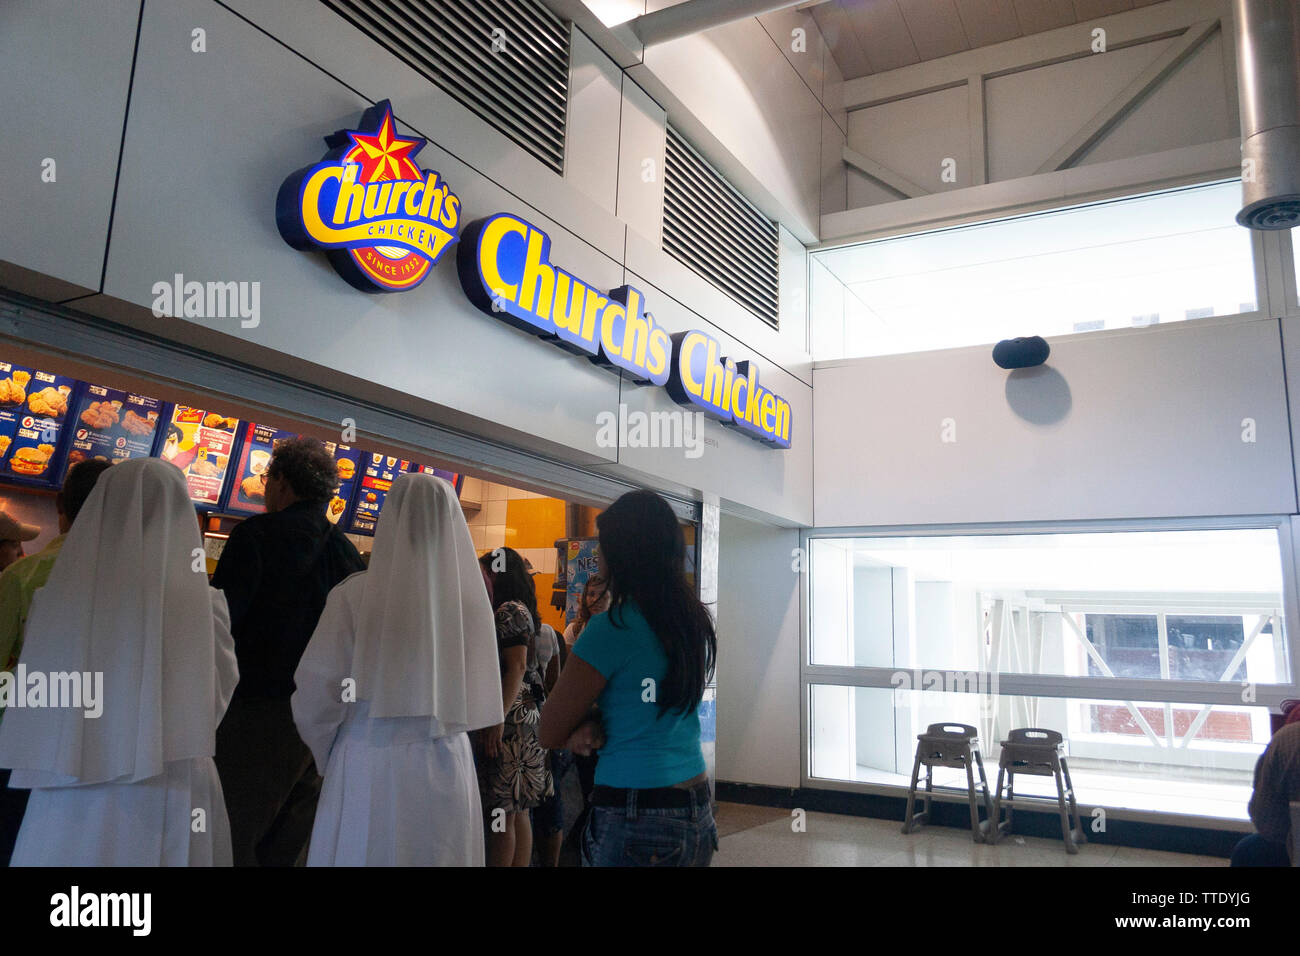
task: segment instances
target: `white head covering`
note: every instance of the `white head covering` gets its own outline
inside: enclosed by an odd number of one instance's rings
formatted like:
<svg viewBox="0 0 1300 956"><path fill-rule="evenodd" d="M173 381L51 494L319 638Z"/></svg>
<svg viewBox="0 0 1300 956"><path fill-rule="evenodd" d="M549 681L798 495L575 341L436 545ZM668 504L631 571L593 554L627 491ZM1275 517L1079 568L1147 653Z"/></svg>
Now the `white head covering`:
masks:
<svg viewBox="0 0 1300 956"><path fill-rule="evenodd" d="M183 475L174 465L147 457L119 464L101 474L68 534L45 587L37 591L26 627L21 661L27 672L102 672L102 714L93 719L78 707L8 708L0 725L0 766L13 768L24 786L52 786L141 780L163 774L165 762L214 754L218 686L213 598L202 561L195 571L195 549L202 549L201 534Z"/></svg>
<svg viewBox="0 0 1300 956"><path fill-rule="evenodd" d="M467 525L453 488L443 479L424 474L406 474L395 479L380 517L364 585L353 658L359 699L369 700L371 718L434 716L442 725L475 728L495 725L503 720L501 682L493 613Z"/></svg>

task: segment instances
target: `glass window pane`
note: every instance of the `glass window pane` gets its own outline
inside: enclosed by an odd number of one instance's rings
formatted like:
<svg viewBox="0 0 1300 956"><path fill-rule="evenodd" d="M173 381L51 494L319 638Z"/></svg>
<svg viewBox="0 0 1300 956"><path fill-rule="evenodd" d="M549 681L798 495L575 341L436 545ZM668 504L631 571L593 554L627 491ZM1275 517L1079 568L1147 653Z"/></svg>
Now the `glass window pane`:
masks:
<svg viewBox="0 0 1300 956"><path fill-rule="evenodd" d="M1251 234L1234 222L1240 203L1239 182L1191 188L834 249L814 254L813 261L828 272L812 289L813 329L843 328L843 332L814 337L814 360L866 356L988 344L1016 336L1052 336L1102 329L1127 328L1256 310Z"/></svg>
<svg viewBox="0 0 1300 956"><path fill-rule="evenodd" d="M1070 677L1289 683L1283 624L1281 555L1276 529L1241 530L1038 534L904 538L813 538L810 545L811 663L817 665L900 668L909 686L929 686L928 671L943 685L951 674L1030 673Z"/></svg>
<svg viewBox="0 0 1300 956"><path fill-rule="evenodd" d="M1089 614L1085 616L1087 638L1097 652L1098 658L1089 658L1088 676L1106 676L1126 678L1161 678L1159 618L1155 615Z"/></svg>
<svg viewBox="0 0 1300 956"><path fill-rule="evenodd" d="M1014 727L1034 726L1057 730L1066 738L1068 759L1078 801L1083 805L1190 814L1238 820L1246 820L1255 763L1271 735L1268 708L1065 698L1033 698L1002 694L949 693L935 690L846 687L813 684L810 688L811 720L810 776L816 778L908 786L918 735L934 722L960 722L977 728L989 785L995 784L1002 742ZM1017 795L1056 799L1053 779L1020 774L1016 779ZM965 793L964 770L935 768L936 788Z"/></svg>
<svg viewBox="0 0 1300 956"><path fill-rule="evenodd" d="M1247 680L1243 648L1246 644L1245 617L1216 615L1182 615L1167 617L1170 676L1177 679L1215 681L1228 680L1236 682ZM1259 621L1256 626L1261 634L1271 635L1271 621Z"/></svg>

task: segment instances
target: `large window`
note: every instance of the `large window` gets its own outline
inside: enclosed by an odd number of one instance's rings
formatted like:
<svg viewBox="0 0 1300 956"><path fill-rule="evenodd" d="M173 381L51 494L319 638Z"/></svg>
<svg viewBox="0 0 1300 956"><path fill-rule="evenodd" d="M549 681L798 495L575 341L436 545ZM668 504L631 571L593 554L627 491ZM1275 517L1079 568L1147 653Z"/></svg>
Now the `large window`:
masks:
<svg viewBox="0 0 1300 956"><path fill-rule="evenodd" d="M1240 200L1239 181L1178 190L828 250L813 255L811 313L814 360L823 360L990 344L1005 338L1033 335L1054 336L1105 329L1128 328L1256 311L1255 279L1250 232L1234 223Z"/></svg>
<svg viewBox="0 0 1300 956"><path fill-rule="evenodd" d="M1244 819L1251 793L1253 767L1269 736L1268 710L1260 706L1206 705L1003 694L988 696L900 687L890 688L812 684L809 688L811 742L808 771L811 779L906 787L911 776L917 735L934 722L960 722L978 728L990 787L996 779L1001 740L1009 727L1036 726L1059 730L1067 738L1071 774L1079 802L1084 805L1225 819ZM1022 775L1016 778L1016 796L1049 798L1055 808L1055 783L1049 778ZM935 785L964 793L966 785L964 770L936 768Z"/></svg>
<svg viewBox="0 0 1300 956"><path fill-rule="evenodd" d="M1244 818L1253 764L1270 736L1267 703L1292 684L1285 624L1281 530L1272 528L905 537L816 537L810 543L809 777L906 785L917 734L934 721L959 721L979 727L988 759L996 769L998 744L1014 727L1039 726L1061 731L1069 742L1079 798L1089 804Z"/></svg>

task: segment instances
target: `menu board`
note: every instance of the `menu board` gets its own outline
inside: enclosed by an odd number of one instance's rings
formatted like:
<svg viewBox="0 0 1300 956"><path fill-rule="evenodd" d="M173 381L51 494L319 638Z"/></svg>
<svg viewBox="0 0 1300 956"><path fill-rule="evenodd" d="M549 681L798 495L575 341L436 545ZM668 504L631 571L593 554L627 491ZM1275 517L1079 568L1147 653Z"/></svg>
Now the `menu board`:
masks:
<svg viewBox="0 0 1300 956"><path fill-rule="evenodd" d="M324 442L326 450L334 456L338 469L340 484L327 506L326 516L332 523L337 524L344 520L347 509L357 485L363 457L369 459L370 455L350 446Z"/></svg>
<svg viewBox="0 0 1300 956"><path fill-rule="evenodd" d="M386 495L397 476L410 470L411 461L373 453L368 453L361 458L362 467L361 478L348 531L355 534L373 535Z"/></svg>
<svg viewBox="0 0 1300 956"><path fill-rule="evenodd" d="M214 507L220 502L222 488L231 464L230 460L240 422L235 418L183 405L174 405L162 432L158 456L180 468L186 477L191 499L196 505Z"/></svg>
<svg viewBox="0 0 1300 956"><path fill-rule="evenodd" d="M57 487L61 473L55 461L73 392L78 384L76 380L55 374L0 362L0 477L43 486Z"/></svg>
<svg viewBox="0 0 1300 956"><path fill-rule="evenodd" d="M113 463L148 456L153 446L161 415L162 401L88 383L75 405L75 412L72 422L72 438L63 473L65 478L68 470L80 461L99 459Z"/></svg>
<svg viewBox="0 0 1300 956"><path fill-rule="evenodd" d="M223 510L236 514L255 514L265 512L265 490L267 471L275 445L286 439L298 437L297 433L249 422L243 424L244 440L242 444L228 498Z"/></svg>
<svg viewBox="0 0 1300 956"><path fill-rule="evenodd" d="M461 476L456 473L441 469L428 465L421 465L412 463L409 470L412 473L432 474L445 480L455 489L459 496Z"/></svg>

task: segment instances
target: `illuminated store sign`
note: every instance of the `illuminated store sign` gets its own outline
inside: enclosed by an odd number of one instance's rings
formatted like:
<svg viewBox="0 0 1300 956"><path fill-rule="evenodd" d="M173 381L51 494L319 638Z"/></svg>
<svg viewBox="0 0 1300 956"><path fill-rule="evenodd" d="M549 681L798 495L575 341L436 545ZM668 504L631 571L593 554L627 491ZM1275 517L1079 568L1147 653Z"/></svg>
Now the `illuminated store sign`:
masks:
<svg viewBox="0 0 1300 956"><path fill-rule="evenodd" d="M690 331L671 335L644 310L644 295L633 286L623 286L604 294L549 261L550 239L542 230L513 215L501 213L470 223L464 231L457 254L458 276L468 297L481 311L601 363L627 371L636 383L664 386L677 403L695 406L758 439L783 448L790 448L791 412L789 402L759 384L757 366L722 355L722 345L702 331Z"/></svg>
<svg viewBox="0 0 1300 956"><path fill-rule="evenodd" d="M277 225L283 238L297 250L325 249L332 265L351 285L365 292L392 292L409 290L419 285L445 251L459 237L460 201L436 172L422 170L412 161L427 141L397 135L389 102L384 100L364 112L357 130L340 130L324 139L330 150L320 163L293 172L280 187L276 204Z"/></svg>
<svg viewBox="0 0 1300 956"><path fill-rule="evenodd" d="M680 404L692 404L750 435L783 448L790 448L791 410L788 401L760 385L758 367L749 361L736 361L721 354L721 345L703 331L690 331L673 335L672 373L667 384L669 395Z"/></svg>

